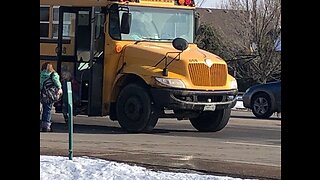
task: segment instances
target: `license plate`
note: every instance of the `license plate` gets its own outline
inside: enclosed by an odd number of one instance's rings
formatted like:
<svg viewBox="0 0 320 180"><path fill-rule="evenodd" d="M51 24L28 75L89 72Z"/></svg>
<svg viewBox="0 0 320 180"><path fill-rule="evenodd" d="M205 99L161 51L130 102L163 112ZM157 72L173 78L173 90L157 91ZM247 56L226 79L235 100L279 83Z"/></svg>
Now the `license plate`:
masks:
<svg viewBox="0 0 320 180"><path fill-rule="evenodd" d="M216 107L215 105L205 105L204 107L204 111L215 111Z"/></svg>

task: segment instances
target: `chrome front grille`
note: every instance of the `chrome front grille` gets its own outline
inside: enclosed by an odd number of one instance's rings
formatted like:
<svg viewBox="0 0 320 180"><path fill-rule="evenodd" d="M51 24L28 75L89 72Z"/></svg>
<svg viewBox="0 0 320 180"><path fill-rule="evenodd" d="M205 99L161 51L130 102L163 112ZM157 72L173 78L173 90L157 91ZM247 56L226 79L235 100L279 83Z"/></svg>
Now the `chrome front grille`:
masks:
<svg viewBox="0 0 320 180"><path fill-rule="evenodd" d="M209 68L206 64L202 63L192 63L188 65L189 72L192 83L196 86L222 86L226 85L227 72L227 68L226 65L222 64L214 64Z"/></svg>

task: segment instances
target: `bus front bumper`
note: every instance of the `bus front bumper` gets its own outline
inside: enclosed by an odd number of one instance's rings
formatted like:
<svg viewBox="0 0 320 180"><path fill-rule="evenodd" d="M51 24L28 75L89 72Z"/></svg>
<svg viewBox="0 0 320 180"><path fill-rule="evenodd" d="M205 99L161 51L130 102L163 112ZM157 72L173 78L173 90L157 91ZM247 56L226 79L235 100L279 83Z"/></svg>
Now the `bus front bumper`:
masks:
<svg viewBox="0 0 320 180"><path fill-rule="evenodd" d="M235 90L200 91L194 90L189 90L156 88L151 88L151 94L154 101L155 105L161 108L164 107L175 110L185 110L202 111L208 109L206 108L217 110L223 109L230 108L234 107L236 103L236 97L239 91Z"/></svg>

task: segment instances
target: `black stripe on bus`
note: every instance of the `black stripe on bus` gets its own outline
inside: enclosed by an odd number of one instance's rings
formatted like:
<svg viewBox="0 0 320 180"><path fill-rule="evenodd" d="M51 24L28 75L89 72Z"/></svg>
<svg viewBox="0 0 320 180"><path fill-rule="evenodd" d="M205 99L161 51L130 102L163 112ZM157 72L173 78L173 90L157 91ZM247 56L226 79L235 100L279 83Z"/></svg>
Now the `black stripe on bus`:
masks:
<svg viewBox="0 0 320 180"><path fill-rule="evenodd" d="M58 39L54 39L44 38L40 38L40 43L57 43L58 41ZM63 39L62 42L64 44L70 44L71 42L71 40L69 39Z"/></svg>
<svg viewBox="0 0 320 180"><path fill-rule="evenodd" d="M77 61L77 57L75 56L62 56L61 59L62 62L75 62ZM57 56L50 56L40 55L40 60L45 60L56 61L58 60Z"/></svg>
<svg viewBox="0 0 320 180"><path fill-rule="evenodd" d="M52 56L40 55L40 60L44 60L57 61L57 56Z"/></svg>

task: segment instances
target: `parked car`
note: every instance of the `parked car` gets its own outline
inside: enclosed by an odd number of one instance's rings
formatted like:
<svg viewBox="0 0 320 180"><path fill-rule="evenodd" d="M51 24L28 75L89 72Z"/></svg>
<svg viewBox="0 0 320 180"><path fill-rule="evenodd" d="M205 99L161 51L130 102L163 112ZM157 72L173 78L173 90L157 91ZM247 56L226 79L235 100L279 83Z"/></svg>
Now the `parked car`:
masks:
<svg viewBox="0 0 320 180"><path fill-rule="evenodd" d="M244 107L251 109L254 115L258 118L268 118L275 112L281 112L281 81L277 81L275 82L271 82L264 84L255 85L247 89L243 96L242 95L243 103Z"/></svg>

